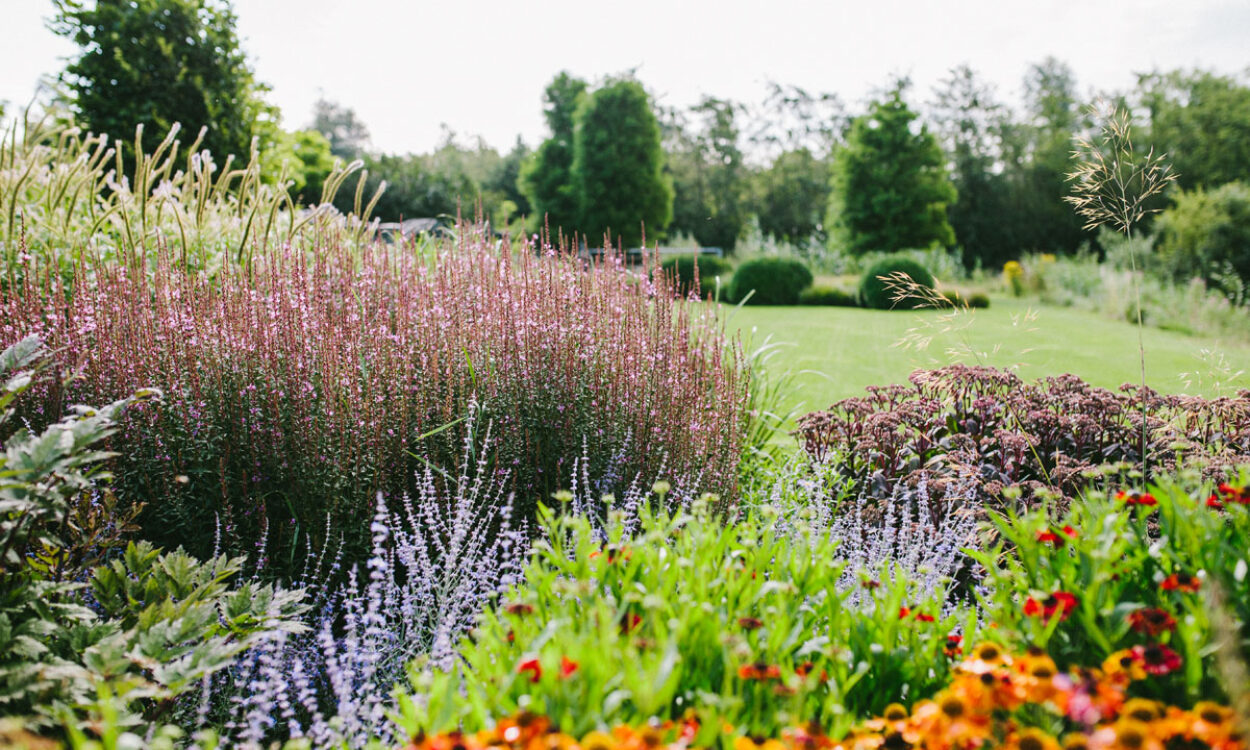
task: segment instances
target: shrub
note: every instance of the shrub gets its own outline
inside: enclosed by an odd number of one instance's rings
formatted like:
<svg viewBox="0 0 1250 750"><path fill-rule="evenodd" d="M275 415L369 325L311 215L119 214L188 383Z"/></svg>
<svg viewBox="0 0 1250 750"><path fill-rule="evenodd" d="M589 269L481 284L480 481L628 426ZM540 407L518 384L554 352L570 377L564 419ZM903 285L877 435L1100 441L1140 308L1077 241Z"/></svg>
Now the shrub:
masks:
<svg viewBox="0 0 1250 750"><path fill-rule="evenodd" d="M716 727L727 723L753 733L771 734L798 718L845 730L853 718L909 696L930 694L946 677L948 637L957 626L972 636L976 619L962 618L938 596L916 596L905 575L891 578L889 569L873 571L845 586L836 538L810 529L788 533L766 519L743 519L728 529L706 510L706 500L693 504L691 512L640 511L638 535L627 535L628 514L613 512L603 532L585 518L545 513L546 542L538 545L525 573L526 585L514 588L498 608L485 614L471 637L460 643L463 660L452 673L428 673L420 690L429 695L428 715L440 723L404 729L444 730L462 722L466 731L486 727L494 718L523 708L548 716L559 729L579 734L611 724L695 717ZM846 601L852 590L863 593L856 607Z"/></svg>
<svg viewBox="0 0 1250 750"><path fill-rule="evenodd" d="M722 258L712 255L702 255L694 255L669 258L662 263L662 271L672 279L679 294L687 296L696 290L695 281L696 262L698 273L698 293L704 297L715 291L715 278L731 271L731 264Z"/></svg>
<svg viewBox="0 0 1250 750"><path fill-rule="evenodd" d="M790 258L765 256L749 260L739 265L730 282L729 298L737 303L746 300L747 304L770 305L793 305L798 303L801 292L814 281L810 270L801 261Z"/></svg>
<svg viewBox="0 0 1250 750"><path fill-rule="evenodd" d="M932 306L932 301L923 290L935 290L935 281L929 271L912 259L900 256L893 256L882 260L872 266L864 273L859 286L858 295L860 304L865 307L882 310L895 309L911 309Z"/></svg>
<svg viewBox="0 0 1250 750"><path fill-rule="evenodd" d="M499 442L492 470L507 471L519 518L561 485L575 457L587 453L591 475L604 478L601 491L619 491L637 476L664 473L678 486L697 486L733 495L747 387L738 356L708 319L691 316L681 302L657 297L650 279L638 284L619 264L587 273L572 256L495 249L488 234L465 227L431 258L409 248L326 246L313 258L293 251L260 250L251 265L222 267L215 279L183 271L176 258L159 252L100 266L77 263L73 287L35 262L18 287L0 291L0 342L31 332L43 332L65 371L83 372L64 392L44 387L23 413L36 421L58 413L65 398L89 402L151 384L166 392L165 407L127 413L111 441L117 495L132 503L154 498L140 520L153 542L191 545L203 556L212 545L202 532L221 519L231 550L250 551L266 530L274 567L291 567L297 537L322 530L329 514L336 530L349 536L348 558L359 559L368 548L368 520L378 491L390 498L415 495L418 474L428 460L443 471L456 464L466 435L464 418L474 403Z"/></svg>
<svg viewBox="0 0 1250 750"><path fill-rule="evenodd" d="M951 307L958 308L983 309L990 307L989 297L983 293L974 293L969 295L965 295L961 292L957 290L949 290L941 292L941 295Z"/></svg>
<svg viewBox="0 0 1250 750"><path fill-rule="evenodd" d="M923 477L939 499L950 488L973 487L980 500L998 503L1021 492L1027 502L1039 493L1072 497L1097 477L1096 468L1119 462L1141 466L1142 401L1147 421L1146 463L1152 474L1171 472L1179 466L1202 468L1212 477L1225 477L1231 466L1250 461L1250 391L1233 398L1206 399L1184 396L1165 396L1126 385L1118 393L1090 386L1072 374L1025 382L1011 372L955 364L938 370L913 372L910 386L870 387L868 396L840 401L828 411L810 413L799 420L798 438L809 454L833 464L844 477L874 485L878 497L897 484L911 485Z"/></svg>
<svg viewBox="0 0 1250 750"><path fill-rule="evenodd" d="M803 290L799 297L799 304L806 305L823 306L856 307L857 303L856 295L837 287L821 285L815 285Z"/></svg>
<svg viewBox="0 0 1250 750"><path fill-rule="evenodd" d="M1176 194L1172 207L1161 213L1156 222L1157 243L1156 248L1161 265L1178 281L1184 282L1196 275L1242 304L1246 303L1245 286L1250 284L1250 184L1232 182L1208 192L1201 189Z"/></svg>

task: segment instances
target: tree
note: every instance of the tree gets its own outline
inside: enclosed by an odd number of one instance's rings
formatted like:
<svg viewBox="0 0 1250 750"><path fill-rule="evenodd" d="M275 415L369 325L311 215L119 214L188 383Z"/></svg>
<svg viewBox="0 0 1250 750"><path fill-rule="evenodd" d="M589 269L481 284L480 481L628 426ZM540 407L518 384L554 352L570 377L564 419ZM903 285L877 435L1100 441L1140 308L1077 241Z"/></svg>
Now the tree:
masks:
<svg viewBox="0 0 1250 750"><path fill-rule="evenodd" d="M1011 156L1006 161L1004 192L1006 203L1002 216L1013 228L1019 251L1041 251L1055 253L1072 253L1092 236L1082 228L1082 220L1063 202L1069 191L1067 175L1071 170L1071 156L1074 135L1082 124L1074 74L1066 64L1052 57L1030 67L1025 79L1026 121L1007 129L1004 149Z"/></svg>
<svg viewBox="0 0 1250 750"><path fill-rule="evenodd" d="M955 67L935 90L932 117L936 132L945 151L952 180L958 194L958 201L948 207L948 218L963 252L963 260L970 269L978 263L994 269L1018 255L1020 249L1014 235L1012 224L1003 220L1005 182L999 171L1003 162L1003 126L1009 114L995 99L992 88L980 80L968 65Z"/></svg>
<svg viewBox="0 0 1250 750"><path fill-rule="evenodd" d="M828 225L836 243L857 256L869 251L894 251L908 248L927 247L934 243L949 246L954 244L955 237L946 215L947 206L956 200L957 195L946 174L945 160L938 142L924 125L913 132L913 122L918 118L902 99L908 82L901 79L884 98L872 103L868 113L856 119L851 126L846 141L834 157Z"/></svg>
<svg viewBox="0 0 1250 750"><path fill-rule="evenodd" d="M292 200L302 205L316 205L320 203L325 181L335 167L335 159L331 152L329 143L320 133L310 130L292 132L280 131L273 140L270 149L262 155L262 172L264 176L277 178L286 163L287 177L291 182L289 190Z"/></svg>
<svg viewBox="0 0 1250 750"><path fill-rule="evenodd" d="M813 239L823 239L821 222L830 195L830 177L828 163L816 158L806 147L796 150L783 152L757 178L757 212L760 230L778 240L801 246Z"/></svg>
<svg viewBox="0 0 1250 750"><path fill-rule="evenodd" d="M313 121L309 128L320 133L328 140L333 155L348 161L353 160L363 155L369 147L370 137L368 129L352 109L320 97L313 105Z"/></svg>
<svg viewBox="0 0 1250 750"><path fill-rule="evenodd" d="M1139 79L1142 103L1149 111L1151 128L1150 139L1157 151L1166 153L1183 189L1191 190L1197 187L1216 187L1228 182L1245 179L1250 173L1250 88L1243 79L1199 71L1189 73L1175 71L1166 74L1152 73Z"/></svg>
<svg viewBox="0 0 1250 750"><path fill-rule="evenodd" d="M595 239L610 235L628 248L641 244L644 225L653 238L661 235L672 219L674 194L671 182L664 174L664 156L659 125L645 90L638 82L630 79L617 79L609 81L584 99L575 116L574 157L571 172L579 201L579 227L585 236Z"/></svg>
<svg viewBox="0 0 1250 750"><path fill-rule="evenodd" d="M55 0L55 14L50 26L54 32L75 42L82 50L60 76L72 98L70 105L81 126L129 143L138 124L144 124L142 147L153 150L176 121L194 135L202 126L209 129L201 146L212 152L220 165L229 153L247 159L253 136L260 136L262 149L276 128L277 111L260 98L265 88L257 84L235 33L235 14L226 0L97 0L89 4L82 0Z"/></svg>
<svg viewBox="0 0 1250 750"><path fill-rule="evenodd" d="M746 202L747 174L735 118L743 107L728 101L706 97L690 111L701 119L697 132L692 133L677 122L670 128L672 145L668 150L668 168L674 184L673 219L672 228L689 233L703 246L720 247L731 253L746 224L747 214Z"/></svg>
<svg viewBox="0 0 1250 750"><path fill-rule="evenodd" d="M579 208L579 201L571 172L574 156L574 125L576 112L587 88L587 83L562 71L547 87L544 94L546 105L544 116L551 133L521 170L519 186L532 208L531 229L538 229L548 223L553 230L560 228L570 231L576 231Z"/></svg>

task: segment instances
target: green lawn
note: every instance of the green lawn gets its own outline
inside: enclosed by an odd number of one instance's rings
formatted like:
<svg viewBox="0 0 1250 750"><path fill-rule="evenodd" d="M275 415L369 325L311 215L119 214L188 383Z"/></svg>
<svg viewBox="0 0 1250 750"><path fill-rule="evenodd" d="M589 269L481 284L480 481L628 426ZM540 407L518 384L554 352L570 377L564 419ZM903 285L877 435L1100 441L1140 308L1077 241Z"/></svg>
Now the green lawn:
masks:
<svg viewBox="0 0 1250 750"><path fill-rule="evenodd" d="M865 386L904 382L913 369L939 366L955 361L950 349L959 349L958 361L1016 368L1026 378L1071 372L1098 386L1110 388L1139 380L1138 334L1134 326L1074 309L1038 306L1010 298L994 298L992 308L953 316L937 311L898 312L825 307L722 307L730 332L739 331L749 351L767 340L782 344L767 366L772 373L791 372L795 378L792 404L806 411L822 408L839 399L862 394ZM1207 395L1228 394L1250 386L1250 346L1147 328L1144 333L1148 384L1159 391ZM909 333L931 339L924 348L902 345ZM1217 360L1202 353L1205 348L1227 364L1221 376Z"/></svg>

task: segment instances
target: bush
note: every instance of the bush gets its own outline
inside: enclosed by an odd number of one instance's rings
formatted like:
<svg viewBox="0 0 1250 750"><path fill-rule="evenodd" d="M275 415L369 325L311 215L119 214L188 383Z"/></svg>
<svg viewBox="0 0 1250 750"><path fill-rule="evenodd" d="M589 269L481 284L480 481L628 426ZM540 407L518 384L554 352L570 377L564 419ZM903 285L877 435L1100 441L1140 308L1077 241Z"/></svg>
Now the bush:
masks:
<svg viewBox="0 0 1250 750"><path fill-rule="evenodd" d="M1118 393L1094 387L1069 374L1027 383L1011 372L956 364L938 370L913 372L910 387L899 385L870 389L869 396L838 401L829 411L810 413L798 421L798 438L810 455L832 463L841 476L873 485L876 496L884 496L892 487L925 479L935 497L954 492L963 498L972 493L980 502L997 503L1022 493L1027 502L1040 493L1071 498L1097 478L1096 468L1118 462L1140 466L1142 401L1147 421L1147 462L1152 475L1175 471L1179 466L1202 467L1213 477L1225 477L1231 467L1250 460L1250 391L1236 398L1205 399L1185 396L1162 396L1127 386Z"/></svg>
<svg viewBox="0 0 1250 750"><path fill-rule="evenodd" d="M882 260L870 267L863 275L858 290L859 301L862 306L878 310L901 309L906 310L932 306L933 300L925 291L934 292L935 280L926 268L910 258L899 256L893 256ZM899 274L905 275L921 289L896 288L888 279ZM902 299L895 299L901 294L906 294Z"/></svg>
<svg viewBox="0 0 1250 750"><path fill-rule="evenodd" d="M801 292L812 284L813 276L805 264L796 259L780 257L760 257L742 263L735 272L730 282L729 297L731 301L762 305L793 305L798 303Z"/></svg>
<svg viewBox="0 0 1250 750"><path fill-rule="evenodd" d="M857 300L855 294L833 286L815 285L803 290L799 297L799 304L820 306L857 307Z"/></svg>
<svg viewBox="0 0 1250 750"><path fill-rule="evenodd" d="M1173 206L1160 214L1155 225L1158 239L1156 246L1160 263L1177 281L1184 282L1195 276L1218 288L1237 303L1244 304L1249 300L1244 288L1250 284L1250 184L1233 181L1209 192L1200 189L1176 194Z"/></svg>
<svg viewBox="0 0 1250 750"><path fill-rule="evenodd" d="M462 226L459 241L446 243L432 260L408 248L327 246L312 263L301 254L260 250L249 268L223 267L215 279L184 271L171 258L154 252L149 271L133 256L116 265L77 265L79 283L70 294L59 277L30 272L18 287L0 290L0 342L41 331L67 371L84 371L66 391L43 387L22 413L36 421L61 411L65 398L89 403L151 383L165 391L165 407L127 413L109 446L121 455L111 462L118 498L134 503L153 498L141 519L146 536L167 547L185 543L202 557L213 549L209 529L220 519L230 551L250 551L266 530L272 566L288 568L305 534L320 535L329 515L336 531L347 535L349 559L368 551L368 523L378 491L394 501L417 496L418 475L429 460L443 472L456 465L467 437L465 417L476 404L481 424L490 425L499 449L490 470L504 474L519 518L531 514L536 500L569 483L578 456L591 476L604 477L600 491L619 492L638 475L655 476L662 465L676 487L694 486L733 495L739 458L747 379L721 334L693 320L680 302L655 298L619 266L587 273L573 257L495 250L490 235Z"/></svg>
<svg viewBox="0 0 1250 750"><path fill-rule="evenodd" d="M957 290L949 290L941 292L941 296L949 303L951 307L958 308L985 309L990 306L990 300L987 294L981 293L974 293L969 295L965 295Z"/></svg>
<svg viewBox="0 0 1250 750"><path fill-rule="evenodd" d="M716 286L715 278L731 271L731 264L722 258L712 255L701 255L696 258L694 255L669 258L662 263L661 268L668 277L673 280L676 289L680 295L687 296L695 290L695 272L697 264L699 283L699 294L705 297L714 291Z"/></svg>

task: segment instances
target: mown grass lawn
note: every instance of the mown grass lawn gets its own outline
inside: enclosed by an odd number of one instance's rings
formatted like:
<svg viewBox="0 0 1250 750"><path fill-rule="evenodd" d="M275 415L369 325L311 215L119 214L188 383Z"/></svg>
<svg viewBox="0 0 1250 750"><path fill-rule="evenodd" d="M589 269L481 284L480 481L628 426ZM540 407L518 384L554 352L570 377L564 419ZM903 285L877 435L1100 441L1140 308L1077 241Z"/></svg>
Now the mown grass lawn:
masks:
<svg viewBox="0 0 1250 750"><path fill-rule="evenodd" d="M1010 298L994 298L992 308L956 316L932 310L887 312L827 307L722 307L729 332L739 331L749 351L768 340L780 345L767 367L773 375L789 372L794 376L789 403L803 411L824 408L836 400L862 394L865 386L904 382L911 371L958 361L1014 368L1026 379L1071 372L1096 385L1111 388L1139 380L1138 334L1134 326L1080 310L1041 306ZM1159 391L1214 396L1250 386L1250 345L1147 328L1144 333L1148 384ZM919 339L932 337L922 349Z"/></svg>

